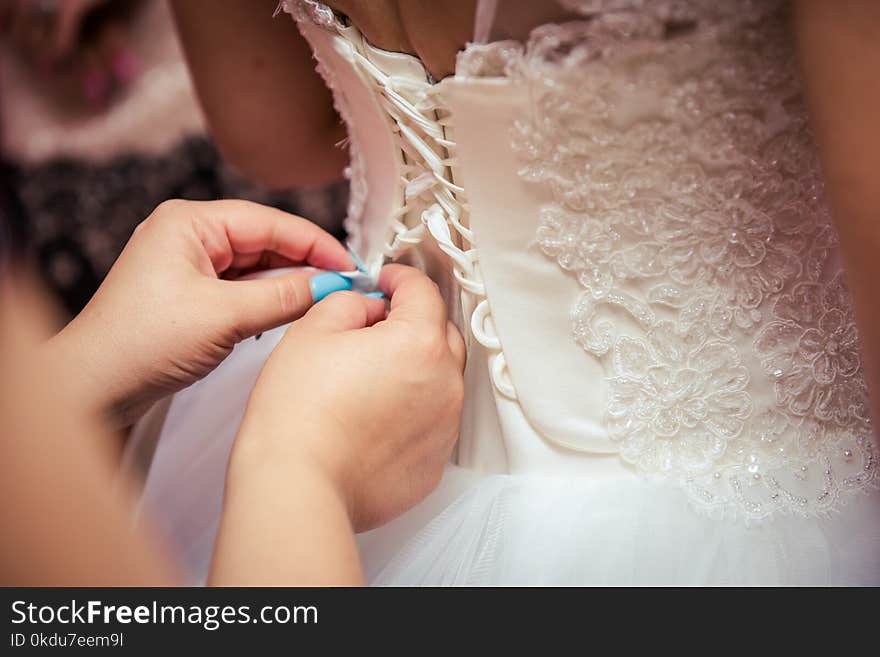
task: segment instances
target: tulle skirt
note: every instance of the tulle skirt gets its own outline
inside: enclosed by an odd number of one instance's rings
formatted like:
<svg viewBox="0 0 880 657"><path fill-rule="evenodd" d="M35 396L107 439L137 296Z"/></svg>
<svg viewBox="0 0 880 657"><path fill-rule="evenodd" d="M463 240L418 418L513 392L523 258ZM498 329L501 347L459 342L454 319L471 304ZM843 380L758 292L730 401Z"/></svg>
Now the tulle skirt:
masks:
<svg viewBox="0 0 880 657"><path fill-rule="evenodd" d="M880 585L880 494L876 491L853 500L836 513L825 518L781 517L748 525L734 519L709 517L689 507L683 493L671 486L643 480L599 480L513 475L470 476L453 468L444 481L446 488L461 491L420 529L416 527L435 509L418 508L388 526L364 537L361 548L370 582L379 585ZM452 493L442 485L426 508ZM410 539L395 544L409 533Z"/></svg>
<svg viewBox="0 0 880 657"><path fill-rule="evenodd" d="M358 537L368 582L384 585L880 585L880 491L857 496L826 518L783 516L747 525L735 518L706 516L691 508L683 493L670 485L649 481L619 466L598 468L584 476L516 474L488 475L450 465L438 489L428 499L388 525ZM142 506L166 537L169 546L193 585L205 582L221 514L225 473L230 451L251 388L262 365L285 329L281 327L239 346L215 373L175 397L165 419L143 492Z"/></svg>

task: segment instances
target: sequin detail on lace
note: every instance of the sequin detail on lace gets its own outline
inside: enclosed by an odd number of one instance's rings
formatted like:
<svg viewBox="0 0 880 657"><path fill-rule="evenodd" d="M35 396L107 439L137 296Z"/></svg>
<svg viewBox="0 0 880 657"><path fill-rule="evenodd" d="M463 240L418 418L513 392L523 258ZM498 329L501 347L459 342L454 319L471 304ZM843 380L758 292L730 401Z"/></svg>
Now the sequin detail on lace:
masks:
<svg viewBox="0 0 880 657"><path fill-rule="evenodd" d="M680 482L702 508L732 510L752 520L783 510L815 515L832 509L846 493L873 484L877 471L856 330L842 276L833 266L834 241L800 93L792 48L778 3L605 0L563 0L588 19L536 28L525 48L491 54L491 44L459 59L472 75L508 75L529 85L531 113L513 127L513 147L522 161L521 178L549 189L553 200L542 208L536 241L545 255L578 280L584 290L572 313L574 339L605 364L608 374L607 426L624 459L648 474Z"/></svg>

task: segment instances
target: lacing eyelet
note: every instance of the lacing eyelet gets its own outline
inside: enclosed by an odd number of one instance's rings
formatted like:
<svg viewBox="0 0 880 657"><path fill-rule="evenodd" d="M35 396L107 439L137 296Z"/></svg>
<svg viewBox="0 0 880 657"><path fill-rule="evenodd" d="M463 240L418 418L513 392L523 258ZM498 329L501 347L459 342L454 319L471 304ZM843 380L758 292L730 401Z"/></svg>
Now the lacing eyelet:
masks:
<svg viewBox="0 0 880 657"><path fill-rule="evenodd" d="M491 316L488 299L483 299L477 306L472 314L471 321L471 330L476 340L485 347L492 350L501 350L501 345L500 341L495 333L494 325ZM486 329L491 326L491 335Z"/></svg>
<svg viewBox="0 0 880 657"><path fill-rule="evenodd" d="M363 74L364 79L373 81L379 93L378 99L391 121L391 131L403 155L400 183L403 187L403 203L390 216L391 240L383 245L382 254L393 261L423 240L427 228L443 253L451 260L454 278L463 291L479 301L470 319L470 326L476 340L490 351L491 377L500 393L515 400L516 394L507 372L506 364L492 320L491 313L477 263L477 253L473 246L473 234L461 220L469 212L465 190L449 178L449 169L457 166L454 141L446 138L445 129L452 124L449 114L430 83L387 75L361 52L362 44L352 41L350 35L339 28L334 43L336 50ZM421 222L412 228L403 219L421 210Z"/></svg>

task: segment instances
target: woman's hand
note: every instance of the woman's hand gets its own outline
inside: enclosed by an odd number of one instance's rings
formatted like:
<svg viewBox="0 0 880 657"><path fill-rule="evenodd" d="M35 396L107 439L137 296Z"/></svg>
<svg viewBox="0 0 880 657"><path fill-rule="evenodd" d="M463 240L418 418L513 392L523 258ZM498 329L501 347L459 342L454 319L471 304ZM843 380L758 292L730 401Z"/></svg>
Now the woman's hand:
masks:
<svg viewBox="0 0 880 657"><path fill-rule="evenodd" d="M46 357L67 365L67 375L76 380L85 407L110 414L119 423L131 421L157 399L186 387L211 372L240 340L299 318L314 303L309 283L315 272L304 271L266 279L241 281L223 280L254 269L298 265L337 270L350 270L354 266L343 245L309 221L271 208L243 201L188 202L171 200L160 205L136 230L102 285L85 309L46 346Z"/></svg>
<svg viewBox="0 0 880 657"><path fill-rule="evenodd" d="M387 318L383 301L348 292L335 294L319 304L291 326L266 363L253 390L234 452L231 472L236 473L241 462L273 468L305 463L326 475L344 495L357 531L380 526L416 503L435 488L458 434L463 393L464 343L457 329L447 320L446 307L436 286L423 272L401 265L388 265L380 275L380 287L391 300Z"/></svg>
<svg viewBox="0 0 880 657"><path fill-rule="evenodd" d="M391 300L387 318L383 301L345 292L332 295L291 326L269 358L253 390L233 451L227 478L226 504L212 577L214 583L242 583L242 573L248 572L247 582L355 583L360 576L351 530L361 531L383 524L419 502L437 485L458 434L463 393L464 343L456 328L447 321L445 306L435 284L422 273L409 267L391 264L383 269L379 286ZM273 527L273 544L256 543L249 537L266 535L266 527Z"/></svg>
<svg viewBox="0 0 880 657"><path fill-rule="evenodd" d="M38 355L54 314L51 302L25 272L17 269L0 273L0 449L0 528L0 582L5 586L168 586L181 581L157 534L148 532L149 521L132 528L132 518L137 512L137 488L119 468L111 437L95 419L85 414L70 389L69 382L51 363L39 362Z"/></svg>

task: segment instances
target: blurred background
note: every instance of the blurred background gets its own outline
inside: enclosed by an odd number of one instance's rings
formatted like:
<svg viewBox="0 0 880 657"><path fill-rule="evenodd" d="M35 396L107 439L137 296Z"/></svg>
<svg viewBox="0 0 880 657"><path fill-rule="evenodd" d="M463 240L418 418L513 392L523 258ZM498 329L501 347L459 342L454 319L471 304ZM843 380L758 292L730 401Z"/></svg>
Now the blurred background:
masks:
<svg viewBox="0 0 880 657"><path fill-rule="evenodd" d="M70 316L79 311L92 295L137 224L165 199L243 198L269 204L314 220L338 235L345 211L347 188L343 182L328 188L270 192L247 182L220 159L206 132L165 0L0 0L0 214L1 241L14 242L16 250L25 250L51 292Z"/></svg>

